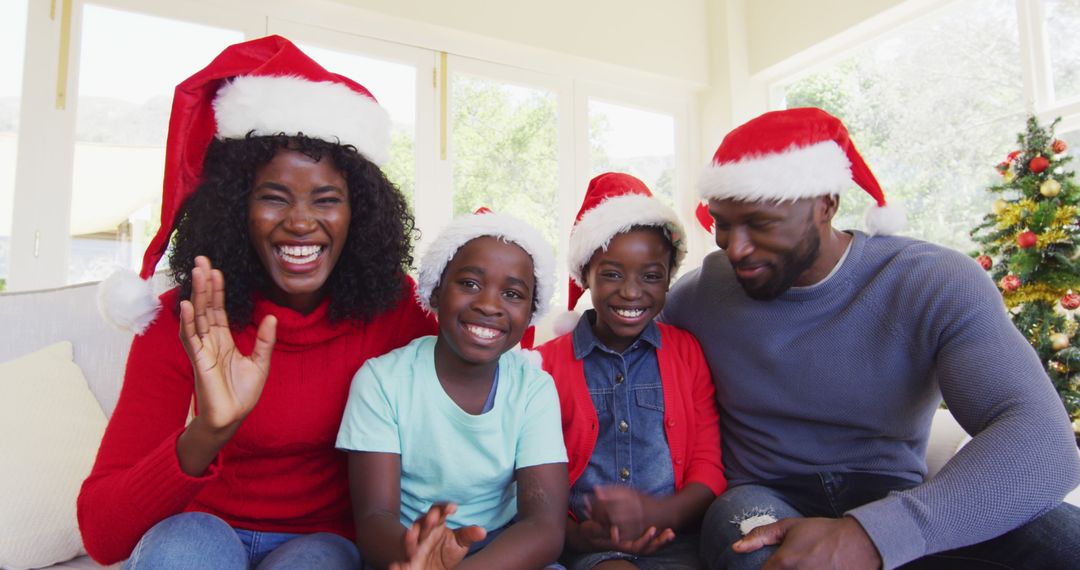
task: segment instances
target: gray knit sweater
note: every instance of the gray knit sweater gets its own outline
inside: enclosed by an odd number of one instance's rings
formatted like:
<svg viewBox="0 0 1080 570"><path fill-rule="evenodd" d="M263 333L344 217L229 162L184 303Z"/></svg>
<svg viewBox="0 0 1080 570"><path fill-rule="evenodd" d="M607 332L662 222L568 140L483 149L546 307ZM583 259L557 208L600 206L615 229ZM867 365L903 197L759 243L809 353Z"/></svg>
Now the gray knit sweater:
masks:
<svg viewBox="0 0 1080 570"><path fill-rule="evenodd" d="M744 294L723 251L709 254L701 268L685 276L673 287L661 319L693 332L702 344L717 386L726 474L732 486L790 475L832 471L855 471L892 474L921 482L925 474L925 453L932 416L942 396L959 423L975 437L935 477L908 491L899 492L849 512L865 527L888 569L925 555L986 540L1023 524L1058 505L1066 493L1080 483L1080 461L1064 409L1034 351L1010 322L996 287L981 268L964 254L916 240L854 233L847 257L831 278L815 286L790 290L773 301L754 301Z"/></svg>

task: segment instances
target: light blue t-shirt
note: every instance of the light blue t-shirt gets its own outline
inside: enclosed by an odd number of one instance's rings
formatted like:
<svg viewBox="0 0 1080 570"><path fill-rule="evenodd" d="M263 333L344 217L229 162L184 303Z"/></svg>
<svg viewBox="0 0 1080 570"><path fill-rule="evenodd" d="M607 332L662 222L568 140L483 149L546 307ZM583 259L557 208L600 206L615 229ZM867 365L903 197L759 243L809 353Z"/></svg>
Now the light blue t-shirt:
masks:
<svg viewBox="0 0 1080 570"><path fill-rule="evenodd" d="M457 502L459 510L447 520L451 529L474 524L491 531L507 524L516 513L515 469L567 461L562 435L558 395L549 375L517 352L504 353L499 360L499 384L491 411L476 416L466 413L447 395L437 378L434 363L435 336L426 336L383 356L367 361L354 377L336 444L342 450L393 453L401 455L401 523L407 527L426 512L434 502Z"/></svg>

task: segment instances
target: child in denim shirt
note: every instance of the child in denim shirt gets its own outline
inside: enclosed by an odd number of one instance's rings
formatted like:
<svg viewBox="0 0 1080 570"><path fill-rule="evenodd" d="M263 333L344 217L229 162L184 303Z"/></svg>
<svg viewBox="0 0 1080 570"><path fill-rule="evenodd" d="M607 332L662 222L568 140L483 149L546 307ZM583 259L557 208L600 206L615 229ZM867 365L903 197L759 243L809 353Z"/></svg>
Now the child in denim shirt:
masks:
<svg viewBox="0 0 1080 570"><path fill-rule="evenodd" d="M593 178L570 239L570 309L588 288L594 307L579 318L572 330L539 347L546 369L554 377L558 388L571 489L566 547L561 561L572 570L610 567L699 568L696 529L709 505L727 487L721 463L719 429L714 386L696 338L685 331L653 321L664 305L667 289L685 253L682 228L674 212L653 197L642 181L625 174L609 173Z"/></svg>

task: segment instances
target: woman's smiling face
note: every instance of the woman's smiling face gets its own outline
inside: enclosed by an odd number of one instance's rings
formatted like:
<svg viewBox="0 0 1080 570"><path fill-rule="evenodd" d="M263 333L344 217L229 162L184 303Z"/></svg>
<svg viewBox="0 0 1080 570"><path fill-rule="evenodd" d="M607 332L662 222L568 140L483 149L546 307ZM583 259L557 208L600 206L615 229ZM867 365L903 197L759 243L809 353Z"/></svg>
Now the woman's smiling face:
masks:
<svg viewBox="0 0 1080 570"><path fill-rule="evenodd" d="M251 242L270 278L271 284L266 294L275 303L306 313L317 307L324 297L326 284L345 246L351 219L349 192L345 176L327 156L318 161L298 151L282 149L269 161L256 170L248 205L248 229Z"/></svg>

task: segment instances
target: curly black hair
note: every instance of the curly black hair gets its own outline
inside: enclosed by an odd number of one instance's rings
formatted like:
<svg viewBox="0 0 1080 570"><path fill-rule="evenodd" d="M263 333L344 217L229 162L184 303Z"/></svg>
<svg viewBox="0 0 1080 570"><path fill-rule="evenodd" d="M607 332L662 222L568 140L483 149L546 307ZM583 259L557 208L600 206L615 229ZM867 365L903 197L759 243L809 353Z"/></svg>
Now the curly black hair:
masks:
<svg viewBox="0 0 1080 570"><path fill-rule="evenodd" d="M348 185L351 217L345 246L327 282L330 319L336 321L347 320L368 321L400 300L405 275L413 263L412 243L416 235L415 220L403 196L378 167L360 154L353 146L332 143L302 135L249 136L243 139L213 140L207 149L203 169L203 182L184 203L175 221L169 267L180 288L180 299L189 299L191 294L191 273L196 255L204 255L224 274L226 286L226 309L231 326L242 327L251 322L254 305L252 292L267 290L270 278L255 250L248 233L248 201L257 168L271 160L280 149L296 150L316 160L331 159L342 173Z"/></svg>

